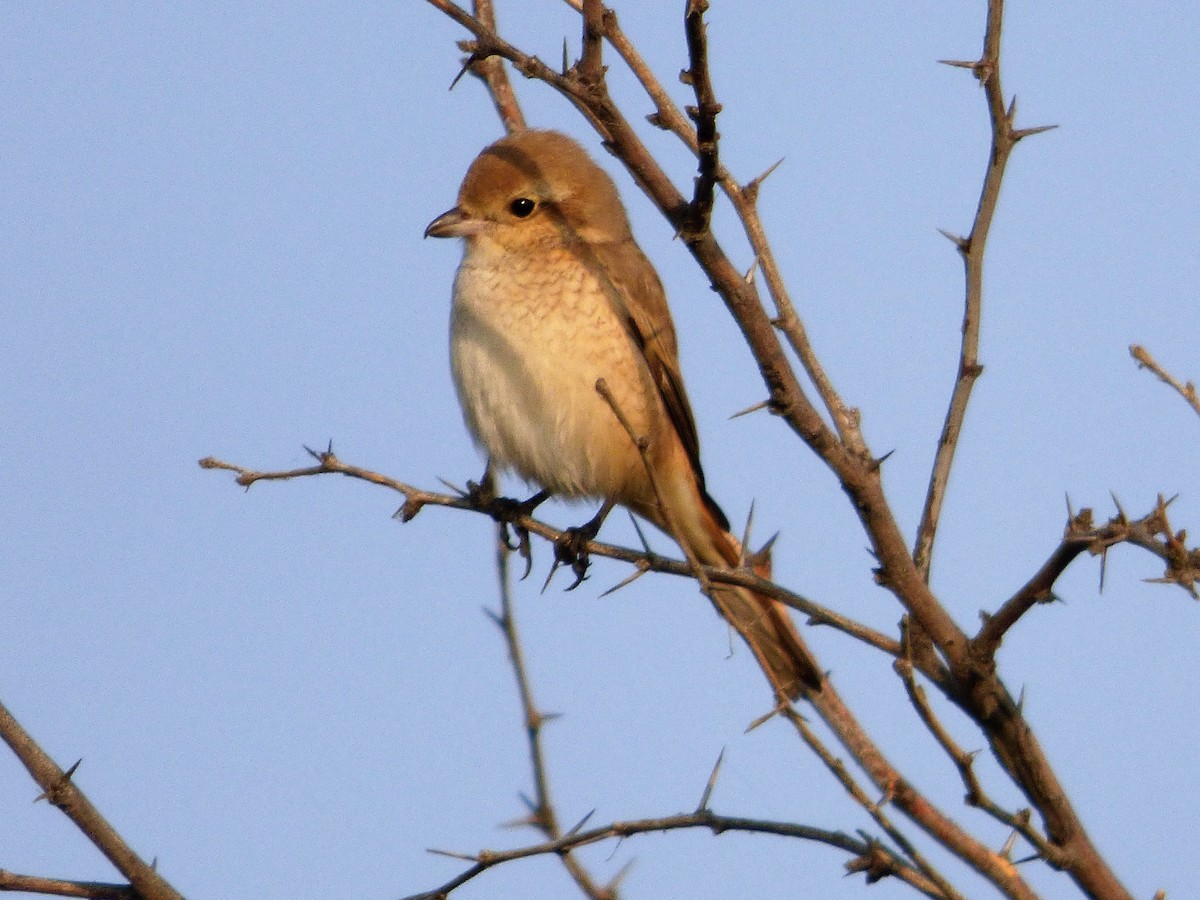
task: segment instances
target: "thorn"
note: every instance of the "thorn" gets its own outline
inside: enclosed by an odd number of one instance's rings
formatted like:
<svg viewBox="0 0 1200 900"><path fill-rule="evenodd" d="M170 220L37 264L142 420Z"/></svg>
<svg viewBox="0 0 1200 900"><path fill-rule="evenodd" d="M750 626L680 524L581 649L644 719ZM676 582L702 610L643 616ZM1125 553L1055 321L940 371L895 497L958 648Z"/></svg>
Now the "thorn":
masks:
<svg viewBox="0 0 1200 900"><path fill-rule="evenodd" d="M443 850L434 848L426 848L427 853L458 859L474 863L478 863L480 860L478 856L454 851Z"/></svg>
<svg viewBox="0 0 1200 900"><path fill-rule="evenodd" d="M478 493L478 491L473 492L468 490L465 490L456 484L440 476L437 476L437 480L442 484L460 497L468 497L472 493Z"/></svg>
<svg viewBox="0 0 1200 900"><path fill-rule="evenodd" d="M624 866L623 865L602 890L601 896L617 898L620 886L631 870L634 862L631 858ZM619 848L622 837L614 847L613 854Z"/></svg>
<svg viewBox="0 0 1200 900"><path fill-rule="evenodd" d="M80 758L63 773L63 780L68 781L72 780L73 775L82 763L82 758Z"/></svg>
<svg viewBox="0 0 1200 900"><path fill-rule="evenodd" d="M475 52L472 52L464 61L462 67L452 81L447 91L453 91L456 86L463 77L469 70L476 60ZM466 49L466 47L460 45L460 49Z"/></svg>
<svg viewBox="0 0 1200 900"><path fill-rule="evenodd" d="M1024 138L1057 129L1059 127L1057 124L1038 126L1012 130L1011 137L1014 143Z"/></svg>
<svg viewBox="0 0 1200 900"><path fill-rule="evenodd" d="M938 232L954 244L960 253L964 254L968 252L970 243L968 239L942 228L937 228Z"/></svg>
<svg viewBox="0 0 1200 900"><path fill-rule="evenodd" d="M509 820L501 823L501 827L512 830L529 827L539 827L542 821L542 817L538 810L532 810L529 815Z"/></svg>
<svg viewBox="0 0 1200 900"><path fill-rule="evenodd" d="M504 617L500 614L486 607L482 607L481 610L495 625L503 631L505 627Z"/></svg>
<svg viewBox="0 0 1200 900"><path fill-rule="evenodd" d="M1075 516L1075 512L1070 498L1069 493L1065 493L1064 496L1066 504L1069 520L1074 520Z"/></svg>
<svg viewBox="0 0 1200 900"><path fill-rule="evenodd" d="M632 525L640 540L644 552L653 556L653 552L642 529L635 516L631 513L628 514Z"/></svg>
<svg viewBox="0 0 1200 900"><path fill-rule="evenodd" d="M895 449L890 450L882 456L872 460L870 467L870 471L875 472L879 471L885 461L896 452Z"/></svg>
<svg viewBox="0 0 1200 900"><path fill-rule="evenodd" d="M711 772L699 803L696 809L697 812L704 812L708 807L708 803L711 798L725 754L725 748L722 748Z"/></svg>
<svg viewBox="0 0 1200 900"><path fill-rule="evenodd" d="M644 561L639 561L638 566L632 574L626 578L599 594L599 598L603 598L616 592L632 583L641 577L649 571L645 566Z"/></svg>
<svg viewBox="0 0 1200 900"><path fill-rule="evenodd" d="M564 37L562 47L562 64L561 73L564 77L567 75L570 67L569 62L569 55L568 42L566 37Z"/></svg>
<svg viewBox="0 0 1200 900"><path fill-rule="evenodd" d="M540 590L540 594L544 594L548 588L555 574L561 563L557 558L552 564L551 568Z"/></svg>
<svg viewBox="0 0 1200 900"><path fill-rule="evenodd" d="M755 273L759 265L759 259L756 257L754 262L744 275L744 280L746 284L753 285L755 281Z"/></svg>
<svg viewBox="0 0 1200 900"><path fill-rule="evenodd" d="M729 420L733 420L757 411L770 407L770 400L764 400L734 413L729 416Z"/></svg>
<svg viewBox="0 0 1200 900"><path fill-rule="evenodd" d="M1010 128L1015 118L1017 107L1017 96L1014 94L1005 113L1006 121Z"/></svg>
<svg viewBox="0 0 1200 900"><path fill-rule="evenodd" d="M762 173L747 183L742 189L743 194L753 203L757 200L757 197L762 184L784 161L784 157L782 157Z"/></svg>
<svg viewBox="0 0 1200 900"><path fill-rule="evenodd" d="M1106 547L1100 552L1101 559L1099 579L1099 593L1103 594L1105 585L1107 563L1108 547Z"/></svg>
<svg viewBox="0 0 1200 900"><path fill-rule="evenodd" d="M978 61L953 60L943 59L936 62L947 66L973 70L977 68L982 64Z"/></svg>
<svg viewBox="0 0 1200 900"><path fill-rule="evenodd" d="M570 838L577 834L595 813L595 808L589 812L574 826L563 835L563 838Z"/></svg>
<svg viewBox="0 0 1200 900"><path fill-rule="evenodd" d="M781 702L768 712L753 720L743 732L747 734L756 729L769 720L782 712L789 704Z"/></svg>
<svg viewBox="0 0 1200 900"><path fill-rule="evenodd" d="M737 568L741 569L746 566L746 549L749 545L751 535L755 509L754 501L752 499L747 516L740 548Z"/></svg>
<svg viewBox="0 0 1200 900"><path fill-rule="evenodd" d="M1121 524L1125 524L1129 521L1125 511L1115 493L1110 490L1110 494L1118 513L1117 519Z"/></svg>
<svg viewBox="0 0 1200 900"><path fill-rule="evenodd" d="M1011 854L1017 839L1020 833L1014 829L999 851L999 855L1006 859L1011 859Z"/></svg>
<svg viewBox="0 0 1200 900"><path fill-rule="evenodd" d="M749 562L752 569L764 568L769 571L771 566L771 558L773 547L780 536L780 532L775 532L758 550L753 552L750 556Z"/></svg>
<svg viewBox="0 0 1200 900"><path fill-rule="evenodd" d="M1023 712L1023 708L1025 700L1025 686L1022 685L1016 704L1018 712Z"/></svg>

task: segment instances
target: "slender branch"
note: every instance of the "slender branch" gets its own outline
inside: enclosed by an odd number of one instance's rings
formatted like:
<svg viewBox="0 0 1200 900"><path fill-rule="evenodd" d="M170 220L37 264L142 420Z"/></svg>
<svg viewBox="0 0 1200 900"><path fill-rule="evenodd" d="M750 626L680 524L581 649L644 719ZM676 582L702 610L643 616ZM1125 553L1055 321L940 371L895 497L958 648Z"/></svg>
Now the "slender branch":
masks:
<svg viewBox="0 0 1200 900"><path fill-rule="evenodd" d="M511 83L503 64L503 60L498 57L488 57L480 59L469 58L469 70L484 82L489 97L491 97L499 117L509 133L522 130L527 126ZM497 30L492 0L473 0L474 17L493 31Z"/></svg>
<svg viewBox="0 0 1200 900"><path fill-rule="evenodd" d="M579 830L552 841L507 851L484 850L476 854L444 853L449 856L471 860L474 864L459 875L431 891L410 896L404 900L443 900L455 890L489 869L516 860L551 854L558 854L587 845L649 833L702 828L717 834L732 832L768 834L820 843L856 855L846 866L852 872L863 871L870 883L886 876L896 877L930 897L945 900L946 896L925 876L874 841L852 837L842 832L798 824L719 815L707 809L700 809L693 812L658 818L617 821L591 830Z"/></svg>
<svg viewBox="0 0 1200 900"><path fill-rule="evenodd" d="M182 896L131 849L113 827L91 803L72 779L77 764L65 773L21 726L6 708L0 703L0 735L44 792L43 797L63 812L72 822L130 883L140 900L182 900ZM86 893L73 896L91 896Z"/></svg>
<svg viewBox="0 0 1200 900"><path fill-rule="evenodd" d="M987 167L971 232L966 238L951 237L963 258L965 273L965 296L961 346L957 375L935 456L914 552L916 564L923 577L928 580L932 561L933 547L952 467L972 389L983 368L978 359L983 290L983 269L987 240L993 220L1008 159L1019 138L1045 129L1014 130L1015 102L1006 106L1000 72L1003 0L989 0L983 51L978 61L967 63L952 61L947 63L970 69L982 85L991 126L992 137Z"/></svg>
<svg viewBox="0 0 1200 900"><path fill-rule="evenodd" d="M1194 383L1190 381L1182 383L1156 361L1144 347L1135 344L1129 347L1131 356L1138 362L1139 368L1148 369L1162 381L1178 392L1195 412L1200 416L1200 398Z"/></svg>
<svg viewBox="0 0 1200 900"><path fill-rule="evenodd" d="M1036 896L1008 860L985 846L934 805L891 764L834 690L828 689L807 699L884 797L876 805L893 804L940 844L976 870L1012 900L1035 900ZM794 725L811 748L818 750L805 734L806 724L793 710L786 709L782 712ZM832 754L818 752L829 767ZM830 769L839 777L840 760Z"/></svg>
<svg viewBox="0 0 1200 900"><path fill-rule="evenodd" d="M1041 857L1053 865L1062 867L1061 853L1030 825L1030 810L1026 809L1016 814L1008 812L993 801L983 789L974 768L975 753L968 753L961 748L935 714L922 687L917 684L912 664L906 660L897 660L893 666L900 676L910 700L920 719L956 767L967 792L964 799L967 804L981 809L1025 838L1036 849Z"/></svg>
<svg viewBox="0 0 1200 900"><path fill-rule="evenodd" d="M1199 600L1197 586L1200 581L1200 549L1187 547L1186 532L1173 530L1167 514L1168 502L1159 495L1154 510L1141 518L1132 521L1120 510L1102 526L1094 527L1092 510L1085 508L1068 521L1062 541L1035 575L993 614L985 615L983 626L972 641L972 652L980 658L993 658L1008 630L1035 605L1053 600L1053 585L1074 560L1085 551L1093 555L1101 555L1117 544L1127 543L1146 550L1159 557L1166 565L1163 576L1151 581L1178 585Z"/></svg>
<svg viewBox="0 0 1200 900"><path fill-rule="evenodd" d="M714 190L719 164L716 118L722 107L716 100L708 62L706 26L703 17L708 8L708 0L688 0L685 16L685 35L689 53L689 68L680 74L681 80L692 87L696 100L696 106L687 108L687 114L694 120L699 164L690 210L689 230L698 233L709 230L714 202Z"/></svg>
<svg viewBox="0 0 1200 900"><path fill-rule="evenodd" d="M131 886L118 884L67 880L25 875L0 870L0 892L18 892L66 897L92 898L90 900L137 900L137 894Z"/></svg>
<svg viewBox="0 0 1200 900"><path fill-rule="evenodd" d="M519 693L526 732L534 786L533 801L526 801L529 808L528 824L533 825L549 840L560 840L563 836L551 793L542 738L543 727L549 718L539 708L534 697L513 608L508 562L511 552L506 537L503 523L497 523L496 560L501 613L491 616L502 632L509 655ZM559 855L562 863L583 894L592 900L615 900L615 890L598 884L576 856L567 849Z"/></svg>
<svg viewBox="0 0 1200 900"><path fill-rule="evenodd" d="M247 488L256 482L338 474L386 487L404 496L406 500L396 515L403 521L409 521L426 505L466 510L484 514L553 543L568 533L522 512L522 504L503 498L490 498L484 493L461 492L450 494L427 491L374 471L344 463L330 451L314 453L321 462L316 466L276 471L260 471L208 457L198 461L202 468L231 471L237 475L236 483ZM747 587L781 602L807 615L809 624L828 626L894 657L903 656L903 648L898 641L853 619L761 577L750 569L731 569L696 565L710 581ZM689 578L695 577L696 571L691 564L655 553L648 549L637 550L610 544L592 539L583 544L589 554L633 564L641 572L649 571ZM935 682L945 681L945 670L921 670Z"/></svg>
<svg viewBox="0 0 1200 900"><path fill-rule="evenodd" d="M578 68L581 78L590 83L600 83L604 77L604 68L602 59L604 36L604 12L602 0L583 0L581 17L583 26L582 45L582 53Z"/></svg>
<svg viewBox="0 0 1200 900"><path fill-rule="evenodd" d="M979 633L973 640L973 646L980 655L989 658L994 656L1008 630L1028 611L1036 604L1054 601L1053 587L1059 577L1080 554L1088 549L1091 539L1087 533L1090 527L1090 513L1087 518L1073 517L1061 542L1034 576L1000 607L995 614L985 616L985 621Z"/></svg>
<svg viewBox="0 0 1200 900"><path fill-rule="evenodd" d="M962 900L962 895L958 893L919 851L901 830L891 822L883 810L890 796L877 802L871 799L856 781L842 761L834 756L801 715L789 708L782 713L799 733L804 741L825 765L855 802L859 804L897 845L919 870L937 886L938 896L951 900Z"/></svg>

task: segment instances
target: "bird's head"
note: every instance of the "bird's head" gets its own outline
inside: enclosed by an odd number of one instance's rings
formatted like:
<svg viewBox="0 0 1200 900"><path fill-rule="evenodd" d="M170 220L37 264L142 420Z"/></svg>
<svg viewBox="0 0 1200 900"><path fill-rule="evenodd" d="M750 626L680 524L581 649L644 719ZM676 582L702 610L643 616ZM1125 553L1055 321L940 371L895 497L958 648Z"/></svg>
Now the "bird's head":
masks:
<svg viewBox="0 0 1200 900"><path fill-rule="evenodd" d="M613 182L576 141L556 131L532 130L511 134L484 149L471 165L459 191L457 205L433 220L425 231L426 236L490 240L508 249L534 248L569 245L580 241L592 244L624 241L631 237L627 217Z"/></svg>

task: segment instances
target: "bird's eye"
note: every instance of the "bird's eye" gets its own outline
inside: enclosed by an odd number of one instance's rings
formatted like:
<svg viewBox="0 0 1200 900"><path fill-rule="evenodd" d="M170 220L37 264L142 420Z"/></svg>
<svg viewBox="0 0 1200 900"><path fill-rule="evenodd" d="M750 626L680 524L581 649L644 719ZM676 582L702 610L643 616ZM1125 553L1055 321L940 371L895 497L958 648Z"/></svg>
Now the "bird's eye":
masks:
<svg viewBox="0 0 1200 900"><path fill-rule="evenodd" d="M526 197L519 197L511 201L509 208L512 214L518 218L526 218L534 211L536 204L534 200Z"/></svg>

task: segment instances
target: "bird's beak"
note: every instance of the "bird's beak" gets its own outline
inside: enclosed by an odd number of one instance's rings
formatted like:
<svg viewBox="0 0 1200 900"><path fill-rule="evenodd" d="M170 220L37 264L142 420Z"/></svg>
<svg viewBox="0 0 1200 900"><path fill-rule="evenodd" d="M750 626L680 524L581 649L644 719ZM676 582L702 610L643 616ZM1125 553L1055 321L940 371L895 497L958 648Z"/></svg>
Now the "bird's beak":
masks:
<svg viewBox="0 0 1200 900"><path fill-rule="evenodd" d="M464 237L477 233L484 224L482 220L472 218L459 207L454 207L435 218L427 227L424 233L425 238L432 236L439 238Z"/></svg>

